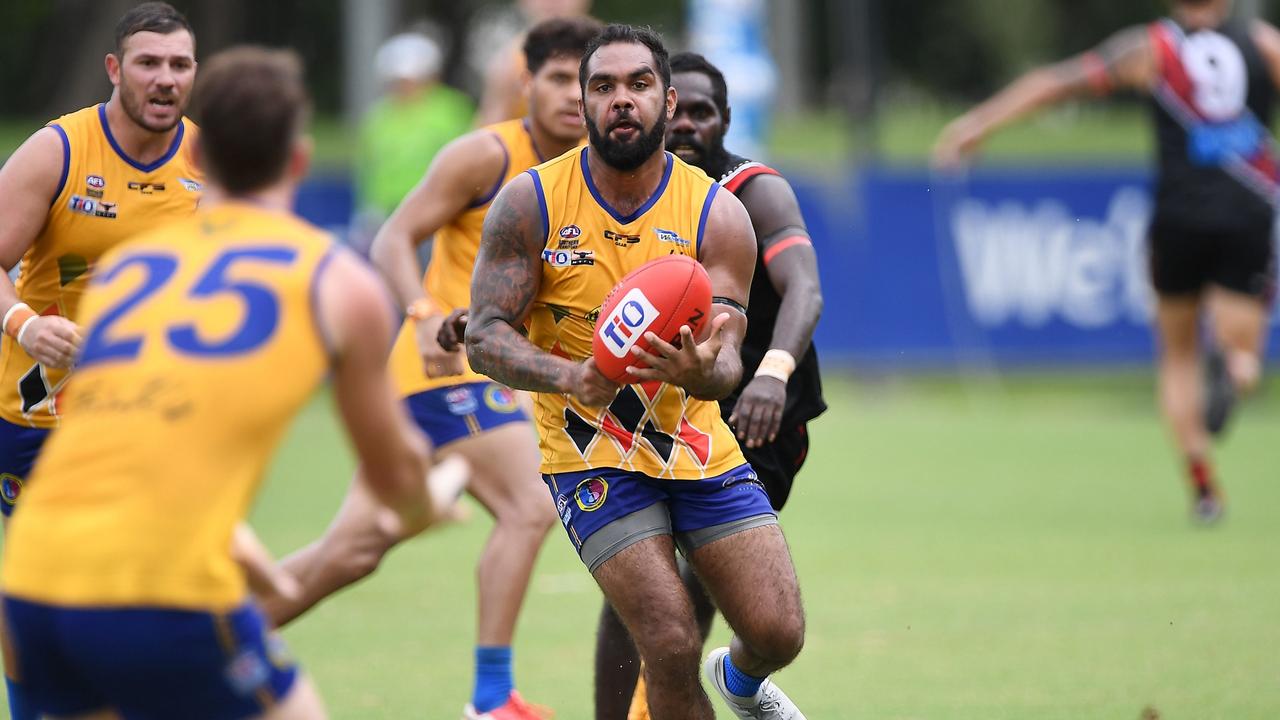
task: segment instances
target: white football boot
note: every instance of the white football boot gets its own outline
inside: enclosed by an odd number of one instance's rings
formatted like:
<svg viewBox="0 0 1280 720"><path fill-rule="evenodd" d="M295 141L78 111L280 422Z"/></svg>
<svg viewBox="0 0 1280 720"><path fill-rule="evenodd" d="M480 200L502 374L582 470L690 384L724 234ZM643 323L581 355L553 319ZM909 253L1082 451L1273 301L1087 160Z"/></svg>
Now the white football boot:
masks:
<svg viewBox="0 0 1280 720"><path fill-rule="evenodd" d="M743 697L732 694L727 688L724 670L724 658L729 654L729 648L724 647L711 651L704 663L704 671L708 679L724 699L736 717L745 720L806 720L805 716L780 688L767 678L753 697Z"/></svg>

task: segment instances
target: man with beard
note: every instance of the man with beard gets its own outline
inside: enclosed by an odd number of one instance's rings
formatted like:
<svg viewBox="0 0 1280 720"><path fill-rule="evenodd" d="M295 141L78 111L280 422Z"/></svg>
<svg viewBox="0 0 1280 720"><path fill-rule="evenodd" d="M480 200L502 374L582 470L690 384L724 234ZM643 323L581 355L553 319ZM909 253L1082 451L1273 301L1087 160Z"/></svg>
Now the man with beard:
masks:
<svg viewBox="0 0 1280 720"><path fill-rule="evenodd" d="M793 661L803 643L804 621L794 567L768 497L722 419L715 401L732 393L742 374L740 350L756 243L750 220L740 202L696 169L662 150L665 128L677 104L662 39L648 30L613 24L589 45L578 71L590 144L515 178L500 192L487 216L472 285L471 320L466 329L467 356L475 369L511 386L535 392L543 474L572 543L637 643L642 658L652 716L659 720L710 720L715 714L697 676L701 640L690 599L677 570L674 551L679 545L737 634L731 647L713 650L704 666L709 679L739 718L796 719L804 715L766 676ZM624 275L648 261L678 253L701 261L712 280L713 311L706 338L700 342L683 326L677 346L646 333L651 352L634 349L636 385L620 386L603 377L590 356L594 324L605 296ZM575 241L573 263L560 263L562 240Z"/></svg>
<svg viewBox="0 0 1280 720"><path fill-rule="evenodd" d="M752 221L758 245L747 315L748 325L742 348L743 379L733 393L720 401L721 416L734 428L743 452L765 487L774 510L781 510L808 451L807 422L825 411L816 354L811 337L823 308L816 256L790 184L772 168L727 152L723 143L731 117L723 73L698 53L681 53L671 57L672 83L677 92L677 106L665 139L668 150L713 177L740 199ZM601 613L596 656L596 719L648 718L643 686L635 689L639 666L635 647L613 608L606 603ZM695 616L704 641L716 610L687 562L680 570L694 603Z"/></svg>
<svg viewBox="0 0 1280 720"><path fill-rule="evenodd" d="M201 176L189 153L197 128L183 117L196 71L193 31L184 16L167 4L154 1L137 6L124 15L116 26L114 51L105 57L106 72L114 87L109 101L58 118L32 135L0 169L0 194L5 206L0 227L0 304L4 332L0 355L0 506L7 523L36 457L59 417L58 397L82 342L79 329L72 321L96 260L123 239L194 211L200 197ZM34 718L10 686L11 715L18 720ZM6 272L21 260L22 268L15 287Z"/></svg>
<svg viewBox="0 0 1280 720"><path fill-rule="evenodd" d="M509 389L468 368L460 350L444 350L436 338L447 313L470 305L469 285L485 215L502 185L525 170L581 144L583 131L576 74L582 51L603 26L592 18L551 19L534 27L525 38L529 115L481 128L454 141L438 154L419 183L376 234L370 255L407 313L389 362L401 397L442 458L462 457L472 469L469 491L496 519L477 567L478 599L474 689L463 716L468 720L532 720L546 713L525 701L514 688L512 644L516 623L536 558L556 515L538 480L538 457L528 416ZM264 598L264 605L276 625L287 623L330 594L372 573L387 550L404 538L383 532L362 475L354 483L336 521L321 539L281 563L302 584L301 596ZM417 258L417 246L433 238L432 256L424 277Z"/></svg>

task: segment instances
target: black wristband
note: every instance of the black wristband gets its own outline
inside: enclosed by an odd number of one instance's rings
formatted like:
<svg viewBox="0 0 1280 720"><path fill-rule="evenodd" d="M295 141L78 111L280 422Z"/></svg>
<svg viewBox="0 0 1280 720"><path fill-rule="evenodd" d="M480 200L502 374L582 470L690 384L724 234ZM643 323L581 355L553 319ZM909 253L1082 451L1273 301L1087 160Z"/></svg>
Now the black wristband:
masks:
<svg viewBox="0 0 1280 720"><path fill-rule="evenodd" d="M712 304L721 304L729 306L739 311L745 316L747 312L747 307L732 299L720 296L713 296L712 300Z"/></svg>

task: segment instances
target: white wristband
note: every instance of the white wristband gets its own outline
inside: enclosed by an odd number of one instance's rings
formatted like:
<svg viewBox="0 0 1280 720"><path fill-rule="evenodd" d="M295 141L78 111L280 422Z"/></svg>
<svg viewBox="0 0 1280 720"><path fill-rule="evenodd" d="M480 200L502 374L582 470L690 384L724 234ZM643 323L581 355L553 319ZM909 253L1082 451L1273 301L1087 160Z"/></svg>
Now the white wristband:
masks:
<svg viewBox="0 0 1280 720"><path fill-rule="evenodd" d="M15 338L18 344L25 350L26 348L22 340L24 334L32 322L38 319L39 315L33 315L24 322L20 328Z"/></svg>
<svg viewBox="0 0 1280 720"><path fill-rule="evenodd" d="M21 309L25 309L30 310L30 307L24 302L16 302L5 313L1 322L0 320L0 328L4 328L7 327L10 319L15 312Z"/></svg>
<svg viewBox="0 0 1280 720"><path fill-rule="evenodd" d="M755 377L765 376L774 378L786 383L796 367L796 362L793 356L785 350L779 349L770 349L765 355L755 373Z"/></svg>

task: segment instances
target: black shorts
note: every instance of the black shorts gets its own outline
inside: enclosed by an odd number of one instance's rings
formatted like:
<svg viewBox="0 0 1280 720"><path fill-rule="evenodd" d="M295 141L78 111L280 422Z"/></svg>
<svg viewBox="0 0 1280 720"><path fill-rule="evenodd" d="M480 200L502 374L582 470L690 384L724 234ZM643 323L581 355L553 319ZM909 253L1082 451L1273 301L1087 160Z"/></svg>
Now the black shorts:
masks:
<svg viewBox="0 0 1280 720"><path fill-rule="evenodd" d="M742 447L742 451L765 488L771 505L775 511L781 510L788 498L795 476L803 465L807 456L809 445L806 424L802 423L789 429L784 427L779 432L775 441L756 448Z"/></svg>
<svg viewBox="0 0 1280 720"><path fill-rule="evenodd" d="M1276 281L1276 257L1271 225L1266 225L1250 230L1211 232L1200 230L1187 230L1169 223L1154 223L1149 232L1151 276L1154 288L1162 296L1198 295L1209 284L1269 302L1274 296Z"/></svg>

